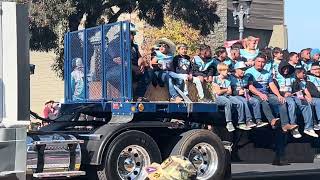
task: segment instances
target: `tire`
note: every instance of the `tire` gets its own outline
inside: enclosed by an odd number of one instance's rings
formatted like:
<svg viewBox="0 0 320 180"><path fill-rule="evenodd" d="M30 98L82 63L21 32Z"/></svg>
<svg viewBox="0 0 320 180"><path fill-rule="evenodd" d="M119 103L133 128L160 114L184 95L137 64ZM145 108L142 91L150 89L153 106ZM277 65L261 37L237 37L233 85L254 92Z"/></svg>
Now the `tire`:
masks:
<svg viewBox="0 0 320 180"><path fill-rule="evenodd" d="M196 130L191 130L181 134L181 138L178 142L174 147L170 155L181 155L187 157L195 166L198 170L198 174L197 179L202 180L223 180L227 167L226 155L226 151L219 137L211 131L207 130L195 129ZM198 162L195 162L195 158L197 158Z"/></svg>
<svg viewBox="0 0 320 180"><path fill-rule="evenodd" d="M102 180L125 180L130 179L125 176L120 176L121 169L124 170L126 169L124 165L121 166L122 163L118 166L119 162L123 162L126 161L124 159L128 160L128 154L135 155L133 156L137 158L130 158L135 160L135 164L134 168L127 166L127 171L130 167L132 173L131 174L131 180L140 178L144 175L141 173L136 173L142 169L146 166L154 162L161 163L161 154L159 149L155 141L147 134L143 132L134 130L130 130L122 133L115 138L108 147L105 156L102 169L97 171L97 179ZM147 160L138 161L145 156ZM125 162L130 162L129 160Z"/></svg>

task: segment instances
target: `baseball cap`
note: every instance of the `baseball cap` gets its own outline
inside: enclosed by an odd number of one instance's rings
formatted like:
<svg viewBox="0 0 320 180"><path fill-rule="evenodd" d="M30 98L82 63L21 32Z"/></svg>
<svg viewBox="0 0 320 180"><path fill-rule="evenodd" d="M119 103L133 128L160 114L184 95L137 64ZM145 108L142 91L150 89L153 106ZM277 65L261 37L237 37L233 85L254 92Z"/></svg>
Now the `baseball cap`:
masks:
<svg viewBox="0 0 320 180"><path fill-rule="evenodd" d="M312 49L310 53L311 57L311 59L314 55L319 54L320 54L320 50L317 48L313 48L315 49Z"/></svg>
<svg viewBox="0 0 320 180"><path fill-rule="evenodd" d="M239 61L235 64L234 69L246 69L247 67L243 61Z"/></svg>

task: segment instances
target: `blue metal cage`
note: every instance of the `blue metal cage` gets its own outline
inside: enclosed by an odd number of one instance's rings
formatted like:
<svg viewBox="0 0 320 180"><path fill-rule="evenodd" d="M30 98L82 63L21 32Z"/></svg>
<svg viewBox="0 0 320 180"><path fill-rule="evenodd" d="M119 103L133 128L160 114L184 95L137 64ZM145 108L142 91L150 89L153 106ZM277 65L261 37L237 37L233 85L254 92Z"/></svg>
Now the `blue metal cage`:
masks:
<svg viewBox="0 0 320 180"><path fill-rule="evenodd" d="M79 31L71 32L66 33L64 46L65 50L64 76L65 80L65 102L67 103L107 101L126 101L132 99L131 61L130 54L131 43L130 38L130 22L118 22L116 23L103 25Z"/></svg>

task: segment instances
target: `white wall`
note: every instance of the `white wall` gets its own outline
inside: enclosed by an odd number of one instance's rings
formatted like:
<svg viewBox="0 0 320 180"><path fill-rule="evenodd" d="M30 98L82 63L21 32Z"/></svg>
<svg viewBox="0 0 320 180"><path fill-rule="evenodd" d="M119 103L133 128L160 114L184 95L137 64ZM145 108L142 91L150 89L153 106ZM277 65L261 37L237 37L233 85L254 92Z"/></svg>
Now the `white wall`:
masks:
<svg viewBox="0 0 320 180"><path fill-rule="evenodd" d="M2 61L2 79L3 83L2 94L2 99L3 105L2 109L3 121L29 120L30 93L29 86L29 48L28 16L27 6L14 3L15 2L2 2L2 16L1 14L2 25L1 29L2 39L0 47L2 46L2 55L0 54Z"/></svg>

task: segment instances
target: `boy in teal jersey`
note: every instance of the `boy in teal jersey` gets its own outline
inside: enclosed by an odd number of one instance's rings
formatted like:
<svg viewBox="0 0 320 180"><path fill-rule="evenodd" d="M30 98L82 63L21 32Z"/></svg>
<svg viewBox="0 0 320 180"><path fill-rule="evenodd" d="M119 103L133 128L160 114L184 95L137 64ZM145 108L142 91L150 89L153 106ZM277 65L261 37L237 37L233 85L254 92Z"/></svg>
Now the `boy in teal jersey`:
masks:
<svg viewBox="0 0 320 180"><path fill-rule="evenodd" d="M216 73L216 69L213 64L214 64L213 61L212 57L211 50L210 46L202 44L201 46L200 44L198 51L199 51L199 55L193 57L191 67L192 65L192 75L195 77L199 78L202 83L205 82L210 83L212 82L212 78L215 74Z"/></svg>
<svg viewBox="0 0 320 180"><path fill-rule="evenodd" d="M244 74L246 67L245 63L242 61L240 61L236 63L234 68L235 72L232 74L230 76L232 91L232 95L243 103L245 112L246 123L243 122L245 121L240 121L239 124L239 129L247 128L251 128L256 126L258 127L262 127L269 124L261 121L261 110L260 112L261 106L259 101L255 98L250 96L248 88L249 84L249 76ZM256 121L257 125L252 121L252 117L251 112L248 105L251 105L253 109L254 117Z"/></svg>
<svg viewBox="0 0 320 180"><path fill-rule="evenodd" d="M228 65L229 67L230 63L230 62L227 61L228 55L225 47L218 47L215 52L215 56L216 55L213 59L213 64L216 69L217 67L217 65L221 63L224 63Z"/></svg>
<svg viewBox="0 0 320 180"><path fill-rule="evenodd" d="M313 125L312 112L310 104L312 103L312 98L310 93L307 87L307 82L305 78L305 71L303 68L299 68L295 70L295 72L296 78L294 83L293 84L293 91L296 95L294 98L296 103L302 112L305 124L304 129L304 133L310 136L314 137L318 137L317 133L315 133Z"/></svg>
<svg viewBox="0 0 320 180"><path fill-rule="evenodd" d="M216 104L220 106L224 106L225 112L225 116L227 124L226 127L229 132L231 132L235 130L235 129L232 122L232 116L231 112L232 104L234 104L237 106L238 118L238 122L240 123L244 121L244 104L236 98L231 96L232 92L231 86L231 82L228 76L228 67L225 63L221 63L217 65L218 74L220 75L213 77L212 88L214 95L215 93L216 99ZM242 130L250 130L251 128L244 126L243 126Z"/></svg>
<svg viewBox="0 0 320 180"><path fill-rule="evenodd" d="M279 72L278 71L279 66L283 58L283 53L281 49L277 47L275 47L272 51L273 58L273 62L271 67L271 71L270 71L272 74L273 79L277 79L276 78Z"/></svg>
<svg viewBox="0 0 320 180"><path fill-rule="evenodd" d="M296 123L296 104L297 104L299 108L303 113L307 113L309 109L308 108L308 107L304 105L297 99L293 96L292 87L295 80L294 73L295 70L293 66L292 66L286 61L282 61L279 65L278 69L278 73L276 77L275 76L276 82L278 86L281 96L285 97L285 98L287 105L289 116L290 121L286 121L282 120L282 127L284 131L292 130L291 132L294 138L301 138L301 134L299 133L297 124Z"/></svg>

